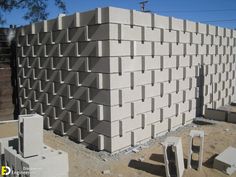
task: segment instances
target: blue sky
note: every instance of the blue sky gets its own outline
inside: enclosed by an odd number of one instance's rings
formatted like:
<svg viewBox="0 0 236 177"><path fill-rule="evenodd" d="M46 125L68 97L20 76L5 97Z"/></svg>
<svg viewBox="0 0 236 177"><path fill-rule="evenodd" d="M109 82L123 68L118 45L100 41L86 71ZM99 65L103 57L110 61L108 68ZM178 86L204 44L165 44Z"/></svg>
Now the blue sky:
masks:
<svg viewBox="0 0 236 177"><path fill-rule="evenodd" d="M232 28L236 28L236 0L149 0L149 2L146 6L146 9L150 10L153 12L158 13L162 15L178 17L178 18L187 19L195 21L202 21L223 20L227 20L234 19L234 21L220 22L208 22L208 23L224 27ZM112 6L130 9L134 9L139 10L140 8L139 4L140 0L65 0L67 6L68 14L71 14L75 12L81 12L96 8L97 7L103 7ZM4 13L5 18L7 19L7 23L10 24L23 25L29 23L22 18L25 11L23 10L15 10L10 13ZM48 12L50 12L49 19L57 17L60 12L54 5L54 0L49 0ZM204 10L224 10L222 11L215 11L207 12ZM235 9L230 11L225 9ZM195 12L200 10L205 12ZM183 11L188 11L184 14ZM183 12L176 12L181 11Z"/></svg>

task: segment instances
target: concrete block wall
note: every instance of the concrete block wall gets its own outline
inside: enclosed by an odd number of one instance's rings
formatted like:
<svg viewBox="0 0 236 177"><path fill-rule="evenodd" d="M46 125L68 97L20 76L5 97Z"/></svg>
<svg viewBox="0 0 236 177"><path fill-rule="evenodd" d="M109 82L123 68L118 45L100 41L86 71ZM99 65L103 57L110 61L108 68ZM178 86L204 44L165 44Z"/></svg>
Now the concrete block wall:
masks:
<svg viewBox="0 0 236 177"><path fill-rule="evenodd" d="M204 114L205 109L213 106L215 108L230 103L233 99L235 91L236 31L219 27L148 13L144 13L136 11L111 7L106 7L67 16L61 15L55 19L40 22L18 28L17 33L17 46L19 86L19 91L21 106L21 113L27 113L36 112L44 116L44 124L46 129L53 129L56 133L69 136L73 140L97 147L100 150L114 152L130 146L134 146L140 142L157 136L182 126L192 121L197 114Z"/></svg>

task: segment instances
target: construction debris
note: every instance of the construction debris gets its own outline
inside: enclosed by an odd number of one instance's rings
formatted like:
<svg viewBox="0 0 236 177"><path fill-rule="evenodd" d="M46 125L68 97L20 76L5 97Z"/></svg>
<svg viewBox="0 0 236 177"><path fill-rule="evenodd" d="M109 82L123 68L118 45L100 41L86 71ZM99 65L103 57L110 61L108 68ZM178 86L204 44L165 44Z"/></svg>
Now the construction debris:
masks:
<svg viewBox="0 0 236 177"><path fill-rule="evenodd" d="M103 173L101 174L111 174L110 170L105 170L101 172Z"/></svg>
<svg viewBox="0 0 236 177"><path fill-rule="evenodd" d="M140 157L139 160L141 162L142 162L146 159L144 157Z"/></svg>

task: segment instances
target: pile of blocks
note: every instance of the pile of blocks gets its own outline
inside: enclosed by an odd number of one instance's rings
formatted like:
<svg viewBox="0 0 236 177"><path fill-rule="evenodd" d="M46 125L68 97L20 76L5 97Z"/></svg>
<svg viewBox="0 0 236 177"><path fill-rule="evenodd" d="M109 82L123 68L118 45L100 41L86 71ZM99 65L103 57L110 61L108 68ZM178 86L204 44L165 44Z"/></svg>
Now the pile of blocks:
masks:
<svg viewBox="0 0 236 177"><path fill-rule="evenodd" d="M69 170L68 161L68 154L65 152L60 150L56 150L48 146L43 143L43 117L34 113L29 115L19 115L18 136L3 138L0 139L0 166L6 166L7 170L3 168L5 173L11 176L23 176L36 177L49 176L64 177L68 177Z"/></svg>
<svg viewBox="0 0 236 177"><path fill-rule="evenodd" d="M61 135L66 135L78 142L83 142L100 150L115 152L130 146L134 146L143 141L153 138L191 122L196 115L204 114L206 108L211 107L215 108L230 103L233 99L235 91L236 31L228 29L155 14L110 7L106 7L67 16L61 15L55 19L31 24L17 29L17 50L20 102L22 114L36 112L44 116L44 124L46 129L52 129Z"/></svg>

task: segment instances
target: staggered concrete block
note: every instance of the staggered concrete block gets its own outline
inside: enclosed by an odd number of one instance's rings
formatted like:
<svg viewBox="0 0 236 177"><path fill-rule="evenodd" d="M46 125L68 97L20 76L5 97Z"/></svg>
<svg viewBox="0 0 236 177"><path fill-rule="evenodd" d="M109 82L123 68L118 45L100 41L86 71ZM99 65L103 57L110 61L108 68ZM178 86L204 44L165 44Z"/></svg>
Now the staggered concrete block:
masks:
<svg viewBox="0 0 236 177"><path fill-rule="evenodd" d="M99 149L114 152L138 143L145 139L153 138L191 122L201 108L205 114L205 109L228 104L235 93L235 60L236 56L235 31L180 19L136 11L111 7L107 7L60 17L54 19L31 24L17 29L17 51L19 86L21 113L36 112L44 116L44 125L46 129L52 129L61 135L68 136L75 141L82 142L95 146Z"/></svg>

